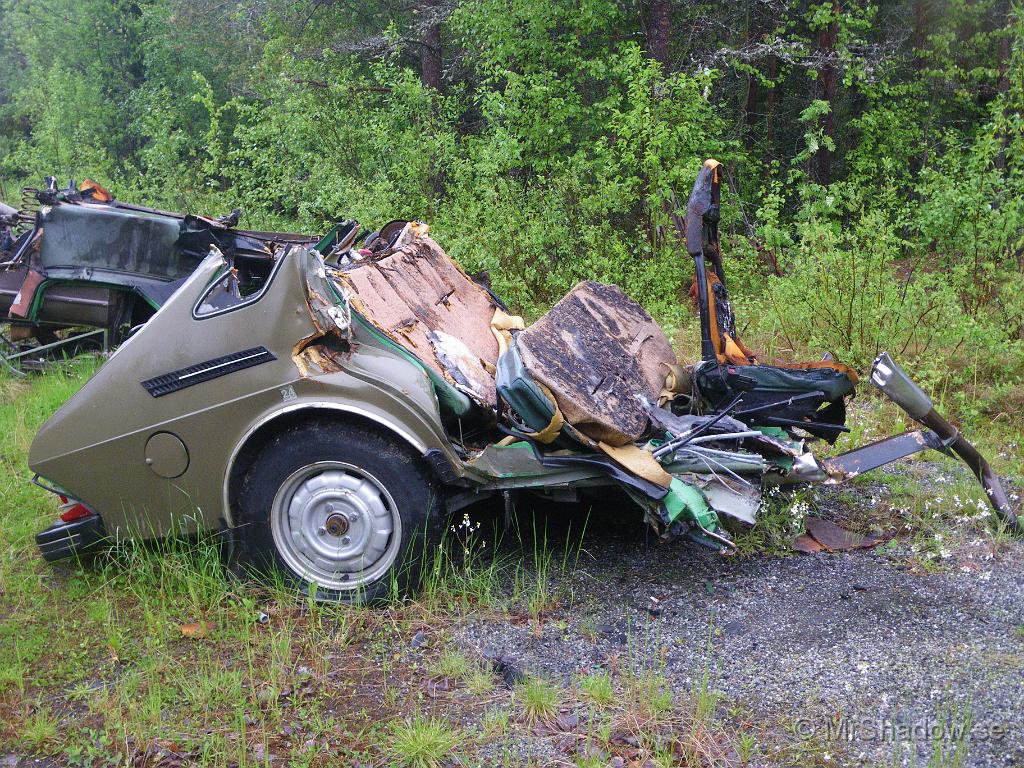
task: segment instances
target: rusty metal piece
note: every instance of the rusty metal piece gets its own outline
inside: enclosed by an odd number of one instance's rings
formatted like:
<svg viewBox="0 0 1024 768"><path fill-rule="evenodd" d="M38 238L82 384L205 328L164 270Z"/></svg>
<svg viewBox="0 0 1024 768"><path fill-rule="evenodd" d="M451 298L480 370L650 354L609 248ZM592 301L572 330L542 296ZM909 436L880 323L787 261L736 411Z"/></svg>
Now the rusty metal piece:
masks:
<svg viewBox="0 0 1024 768"><path fill-rule="evenodd" d="M12 318L23 318L27 317L35 296L36 291L46 278L39 271L29 268L26 273L23 281L10 307L9 313Z"/></svg>
<svg viewBox="0 0 1024 768"><path fill-rule="evenodd" d="M831 522L820 518L808 517L805 521L808 533L815 540L826 550L834 552L873 547L881 542L877 539L846 530Z"/></svg>
<svg viewBox="0 0 1024 768"><path fill-rule="evenodd" d="M795 538L792 545L795 550L808 554L813 554L823 551L824 547L816 540L808 534L804 533Z"/></svg>

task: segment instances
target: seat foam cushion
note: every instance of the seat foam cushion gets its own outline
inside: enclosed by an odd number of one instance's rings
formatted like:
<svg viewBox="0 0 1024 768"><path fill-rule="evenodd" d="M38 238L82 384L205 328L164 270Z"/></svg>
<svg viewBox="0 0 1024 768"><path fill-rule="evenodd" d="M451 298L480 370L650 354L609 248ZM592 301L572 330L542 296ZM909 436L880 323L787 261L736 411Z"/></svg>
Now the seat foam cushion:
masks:
<svg viewBox="0 0 1024 768"><path fill-rule="evenodd" d="M516 341L526 373L550 389L565 419L587 437L616 446L638 441L647 429L649 420L642 399L655 403L664 384L669 365L677 363L671 345L658 325L645 310L615 286L586 280L580 283L537 322L518 334Z"/></svg>
<svg viewBox="0 0 1024 768"><path fill-rule="evenodd" d="M496 404L496 391L491 371L497 362L498 346L489 326L497 305L486 290L471 280L431 238L423 235L381 259L362 264L345 273L345 278L353 292L355 308L389 337L450 382L473 394L477 400L493 408Z"/></svg>

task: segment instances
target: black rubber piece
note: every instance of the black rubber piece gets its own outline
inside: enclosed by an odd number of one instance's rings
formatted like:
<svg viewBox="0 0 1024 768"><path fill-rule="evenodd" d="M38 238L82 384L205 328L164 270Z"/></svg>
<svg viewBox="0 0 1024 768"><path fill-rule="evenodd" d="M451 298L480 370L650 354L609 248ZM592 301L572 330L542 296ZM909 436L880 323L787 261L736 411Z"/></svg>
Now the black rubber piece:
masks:
<svg viewBox="0 0 1024 768"><path fill-rule="evenodd" d="M385 433L368 426L333 422L305 422L291 427L276 435L262 448L243 479L240 491L236 539L238 567L264 575L277 571L288 586L307 595L311 584L302 574L293 572L278 555L271 530L270 515L274 497L285 480L299 468L318 461L341 461L363 469L373 475L390 493L398 509L402 524L402 539L397 558L390 571L379 579L356 590L331 590L317 586L315 593L318 600L364 604L382 602L394 597L403 597L419 586L424 555L434 551L441 538L445 521L442 486L424 461L411 448Z"/></svg>
<svg viewBox="0 0 1024 768"><path fill-rule="evenodd" d="M440 481L446 484L451 484L457 481L458 477L446 455L439 449L431 449L422 457Z"/></svg>
<svg viewBox="0 0 1024 768"><path fill-rule="evenodd" d="M233 353L206 361L140 382L153 398L157 398L222 376L267 362L277 360L275 356L262 345Z"/></svg>
<svg viewBox="0 0 1024 768"><path fill-rule="evenodd" d="M59 521L35 535L36 543L44 559L50 562L95 551L103 547L108 541L101 519L97 514L67 523Z"/></svg>

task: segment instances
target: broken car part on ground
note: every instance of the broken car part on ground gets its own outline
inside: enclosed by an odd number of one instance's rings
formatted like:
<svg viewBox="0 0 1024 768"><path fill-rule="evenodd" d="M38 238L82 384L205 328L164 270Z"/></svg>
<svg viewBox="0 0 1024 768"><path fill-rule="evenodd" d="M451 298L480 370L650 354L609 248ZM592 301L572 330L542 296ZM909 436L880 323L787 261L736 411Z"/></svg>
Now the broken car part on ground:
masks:
<svg viewBox="0 0 1024 768"><path fill-rule="evenodd" d="M66 502L60 522L37 536L44 556L53 560L113 539L158 537L182 531L222 530L241 566L279 570L300 589L314 583L321 599L372 600L414 583L425 551L438 542L448 514L487 495L530 490L568 501L608 485L622 489L643 510L644 520L665 540L681 535L726 552L733 548L723 517L754 525L764 485L816 482L834 483L927 448L960 455L980 479L997 514L1016 525L1007 497L985 461L934 409L927 397L885 353L876 360L869 379L924 427L820 462L807 448L810 439L832 442L845 430L845 400L853 394L857 375L832 359L794 365L763 364L736 336L718 241L718 163L709 160L701 170L683 218L672 214L695 268L694 293L701 312L702 361L680 368L669 342L648 313L614 286L583 281L533 325L510 313L487 286L467 276L416 222L394 221L355 246L355 226L314 243L287 243L265 257L270 269L249 285L238 254L227 256L205 221L207 255L142 328L127 339L87 384L41 428L30 450L30 467Z"/></svg>

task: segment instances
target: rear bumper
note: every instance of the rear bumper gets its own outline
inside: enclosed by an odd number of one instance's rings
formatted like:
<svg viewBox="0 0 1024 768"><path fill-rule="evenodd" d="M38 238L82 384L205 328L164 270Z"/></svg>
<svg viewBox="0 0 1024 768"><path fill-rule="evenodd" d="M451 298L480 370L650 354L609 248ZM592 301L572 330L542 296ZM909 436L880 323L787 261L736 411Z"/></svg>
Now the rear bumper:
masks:
<svg viewBox="0 0 1024 768"><path fill-rule="evenodd" d="M92 551L101 547L108 540L101 518L96 514L67 523L59 521L36 535L36 543L44 559L51 562Z"/></svg>

